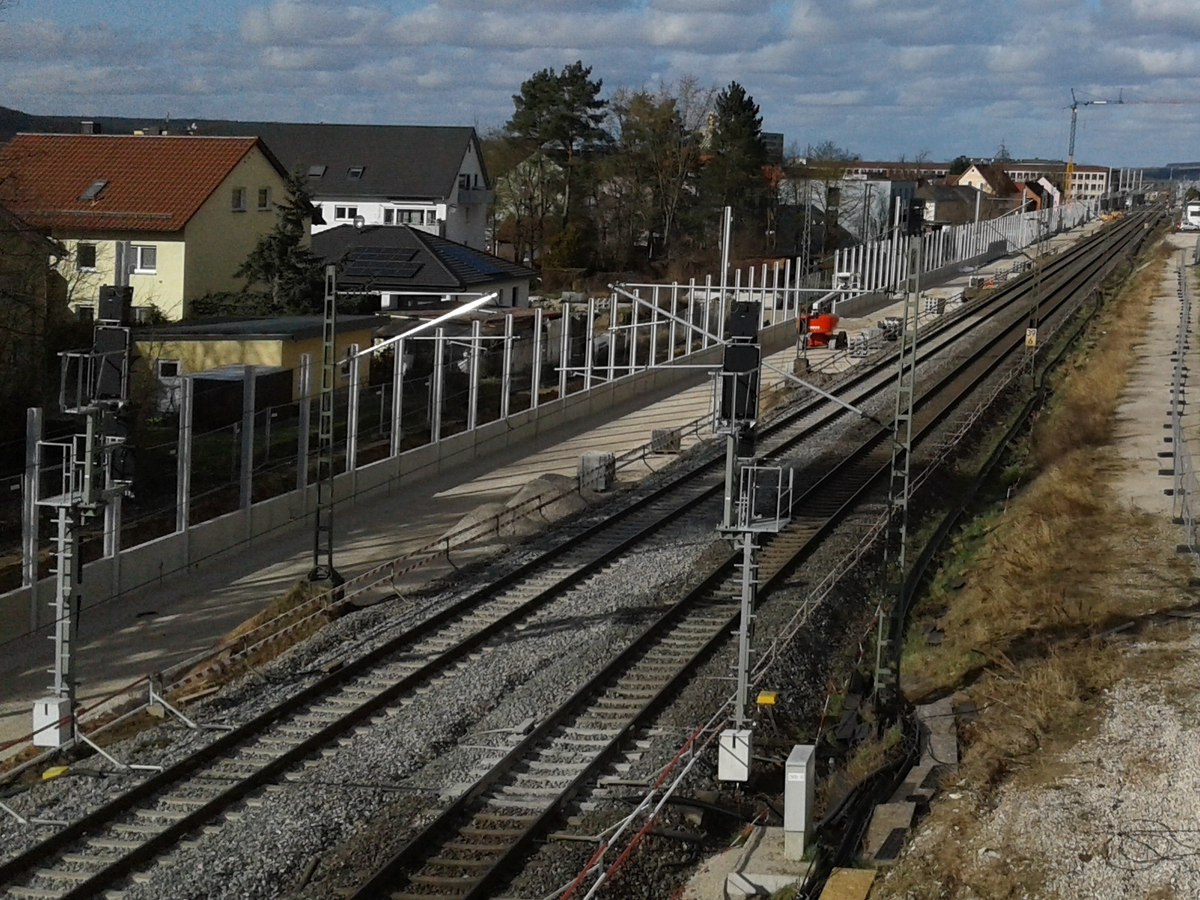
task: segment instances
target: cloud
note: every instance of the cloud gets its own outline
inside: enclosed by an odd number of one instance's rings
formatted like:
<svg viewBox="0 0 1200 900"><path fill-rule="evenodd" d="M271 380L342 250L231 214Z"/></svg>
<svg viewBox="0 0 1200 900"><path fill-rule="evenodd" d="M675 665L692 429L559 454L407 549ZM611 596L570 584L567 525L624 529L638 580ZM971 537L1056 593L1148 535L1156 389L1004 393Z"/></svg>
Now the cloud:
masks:
<svg viewBox="0 0 1200 900"><path fill-rule="evenodd" d="M185 14L196 22L163 22L150 32L132 4L109 1L91 24L38 11L32 3L10 7L0 32L0 77L6 88L4 103L38 112L147 115L169 109L181 116L499 125L512 113L511 97L532 72L581 59L610 90L673 81L688 73L717 88L737 79L762 107L765 127L802 146L828 138L870 157L929 149L936 156L990 153L1003 138L1015 155L1062 155L1071 87L1090 97L1200 98L1200 2L1196 0L1013 0L987 4L948 0L315 0L245 0L241 16L230 21L225 0L193 0ZM1140 154L1192 156L1197 107L1131 106L1086 114L1088 158L1125 165Z"/></svg>

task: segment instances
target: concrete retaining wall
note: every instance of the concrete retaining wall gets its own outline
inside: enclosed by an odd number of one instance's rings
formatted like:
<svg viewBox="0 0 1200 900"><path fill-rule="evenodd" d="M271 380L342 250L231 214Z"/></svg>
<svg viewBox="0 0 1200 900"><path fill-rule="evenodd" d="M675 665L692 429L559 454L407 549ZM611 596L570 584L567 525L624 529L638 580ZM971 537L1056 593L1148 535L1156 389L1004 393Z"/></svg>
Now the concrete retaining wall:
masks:
<svg viewBox="0 0 1200 900"><path fill-rule="evenodd" d="M681 366L720 365L723 349L718 344L677 360L678 364L640 371L476 428L365 466L335 477L335 496L340 507L420 479L446 473L572 422L599 417L619 405L641 397L643 407L708 379L705 371ZM316 504L316 485L310 485L304 492L294 491L253 504L249 510L239 510L192 526L188 529L121 550L118 571L111 556L84 565L82 584L84 609L118 594L147 586L179 571L195 571L218 563L225 553L234 552L308 523ZM54 584L48 577L31 589L21 588L0 595L0 643L30 632L35 622L45 627L50 621ZM765 328L761 335L764 353L775 353L795 343L795 324L791 320Z"/></svg>

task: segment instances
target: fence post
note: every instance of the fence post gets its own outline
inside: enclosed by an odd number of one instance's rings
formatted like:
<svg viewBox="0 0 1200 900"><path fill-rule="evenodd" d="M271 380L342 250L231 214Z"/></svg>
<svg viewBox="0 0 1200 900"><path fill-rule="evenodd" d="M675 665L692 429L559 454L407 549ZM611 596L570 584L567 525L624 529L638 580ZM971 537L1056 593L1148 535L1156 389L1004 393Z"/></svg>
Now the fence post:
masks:
<svg viewBox="0 0 1200 900"><path fill-rule="evenodd" d="M478 412L480 369L481 335L481 321L473 318L469 351L470 355L468 362L468 404L466 430L470 431L476 429L478 422Z"/></svg>
<svg viewBox="0 0 1200 900"><path fill-rule="evenodd" d="M250 540L252 533L251 512L253 475L255 415L256 371L254 365L243 365L243 383L240 476L240 507L243 511L246 541Z"/></svg>
<svg viewBox="0 0 1200 900"><path fill-rule="evenodd" d="M190 377L184 377L180 389L179 424L179 435L177 449L176 532L181 534L185 568L190 565L190 510L192 466L194 403L194 380Z"/></svg>
<svg viewBox="0 0 1200 900"><path fill-rule="evenodd" d="M300 355L299 376L299 396L296 481L296 488L300 495L300 516L307 516L307 494L311 419L312 383L312 373L311 354L304 353Z"/></svg>
<svg viewBox="0 0 1200 900"><path fill-rule="evenodd" d="M437 443L441 436L442 408L444 385L445 345L445 328L438 328L435 333L434 358L434 370L432 374L432 384L430 418L430 443Z"/></svg>
<svg viewBox="0 0 1200 900"><path fill-rule="evenodd" d="M505 325L501 383L500 418L505 421L510 416L512 368L514 341L514 318L511 312L505 316Z"/></svg>
<svg viewBox="0 0 1200 900"><path fill-rule="evenodd" d="M534 340L532 366L532 376L530 409L538 409L540 397L540 385L542 370L543 344L543 311L540 307L535 309L534 318Z"/></svg>
<svg viewBox="0 0 1200 900"><path fill-rule="evenodd" d="M570 303L564 302L560 304L561 310L561 342L559 368L559 400L566 398L570 349L569 337L570 309Z"/></svg>
<svg viewBox="0 0 1200 900"><path fill-rule="evenodd" d="M587 331L585 347L585 390L589 390L593 387L594 345L596 310L596 302L594 297L589 297L587 312Z"/></svg>
<svg viewBox="0 0 1200 900"><path fill-rule="evenodd" d="M354 475L357 466L358 432L361 391L360 376L360 366L361 358L357 355L360 349L358 344L351 344L348 348L348 391L346 472L351 474L351 497L355 495Z"/></svg>
<svg viewBox="0 0 1200 900"><path fill-rule="evenodd" d="M30 628L35 631L39 625L40 613L38 593L37 551L39 515L36 503L39 481L38 443L43 436L43 409L30 407L27 411L26 444L26 462L22 487L22 585L30 590Z"/></svg>
<svg viewBox="0 0 1200 900"><path fill-rule="evenodd" d="M403 360L405 338L399 338L394 346L393 369L393 387L389 454L393 457L398 457L402 451L403 429L402 421L403 401Z"/></svg>

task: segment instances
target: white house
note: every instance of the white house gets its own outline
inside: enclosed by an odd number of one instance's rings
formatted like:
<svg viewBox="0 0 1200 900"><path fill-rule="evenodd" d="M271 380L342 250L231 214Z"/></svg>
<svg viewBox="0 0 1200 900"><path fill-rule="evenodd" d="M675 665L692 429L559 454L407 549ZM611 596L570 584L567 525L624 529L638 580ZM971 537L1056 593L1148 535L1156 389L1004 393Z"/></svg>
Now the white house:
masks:
<svg viewBox="0 0 1200 900"><path fill-rule="evenodd" d="M325 224L313 223L313 235L324 229L354 223L360 216L366 226L409 226L475 249L484 249L487 209L492 193L478 138L473 127L317 124L263 122L207 121L196 124L196 133L254 135L260 137L289 171L304 176Z"/></svg>

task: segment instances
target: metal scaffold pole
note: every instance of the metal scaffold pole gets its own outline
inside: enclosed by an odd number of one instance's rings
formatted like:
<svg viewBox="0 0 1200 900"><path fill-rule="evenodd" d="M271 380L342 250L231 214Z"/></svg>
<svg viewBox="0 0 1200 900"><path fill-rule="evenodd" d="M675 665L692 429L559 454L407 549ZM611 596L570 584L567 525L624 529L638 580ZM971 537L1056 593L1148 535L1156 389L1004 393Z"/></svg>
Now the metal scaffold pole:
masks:
<svg viewBox="0 0 1200 900"><path fill-rule="evenodd" d="M890 534L885 546L885 571L894 571L897 584L903 584L907 565L907 535L911 485L912 428L914 411L920 304L920 277L923 261L920 211L915 205L908 208L908 274L905 290L905 301L899 343L892 453L889 490ZM891 610L879 610L875 681L876 691L894 686L895 678L893 654L890 647L891 619L902 612L899 608L900 592L896 589Z"/></svg>
<svg viewBox="0 0 1200 900"><path fill-rule="evenodd" d="M334 412L336 365L336 267L326 266L325 279L324 314L322 332L322 354L316 462L317 497L313 551L313 564L309 576L309 582L328 582L337 587L343 582L333 563L334 493Z"/></svg>

